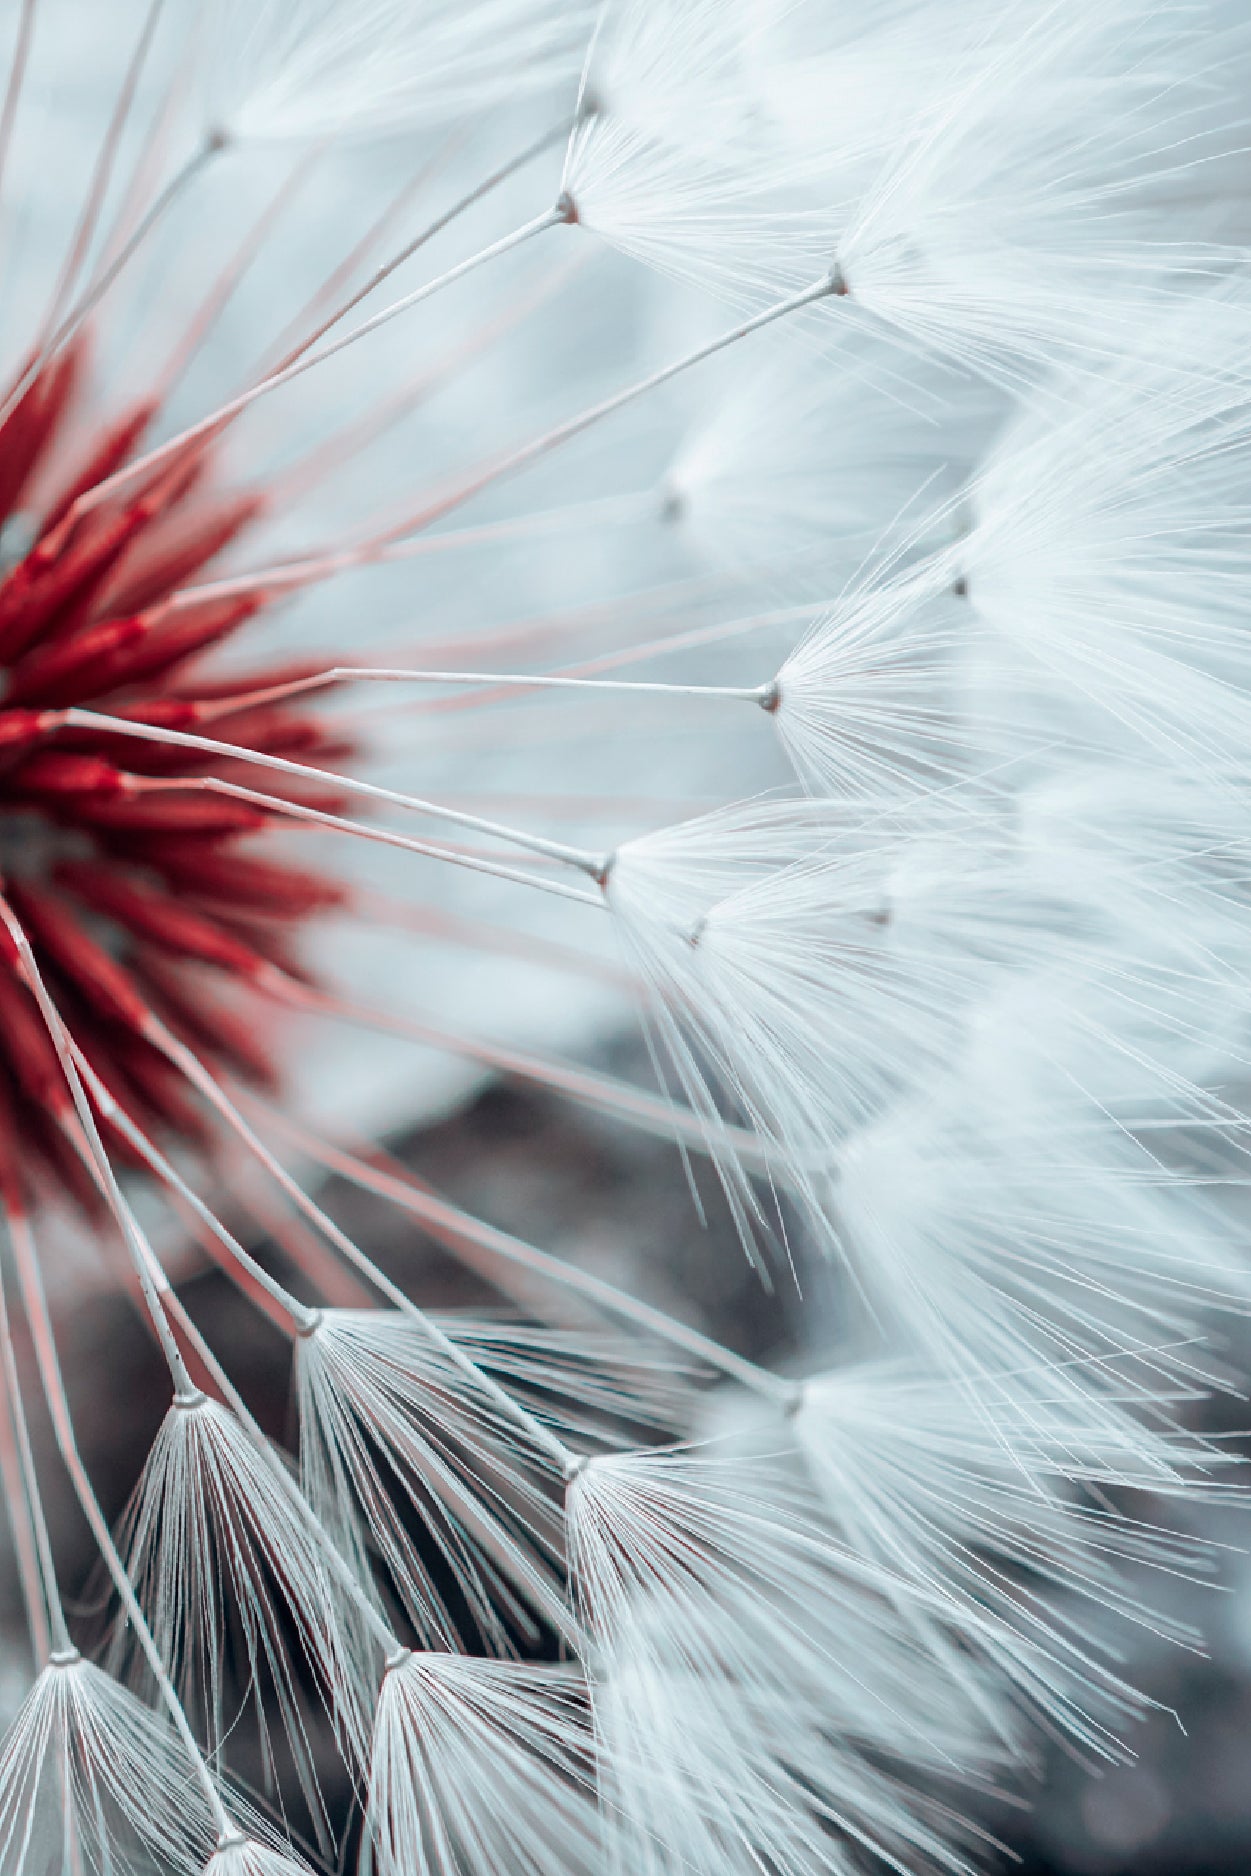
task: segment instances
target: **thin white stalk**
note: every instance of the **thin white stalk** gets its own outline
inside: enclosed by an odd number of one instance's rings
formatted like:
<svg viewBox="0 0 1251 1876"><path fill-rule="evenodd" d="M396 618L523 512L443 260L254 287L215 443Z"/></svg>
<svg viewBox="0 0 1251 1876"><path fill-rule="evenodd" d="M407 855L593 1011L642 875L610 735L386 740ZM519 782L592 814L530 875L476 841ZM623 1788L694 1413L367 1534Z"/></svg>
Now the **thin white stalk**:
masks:
<svg viewBox="0 0 1251 1876"><path fill-rule="evenodd" d="M535 462L619 410L759 330L825 298L840 294L840 278L833 272L749 318L526 443L469 482L425 510L410 526L414 534L460 508L470 499Z"/></svg>
<svg viewBox="0 0 1251 1876"><path fill-rule="evenodd" d="M33 1647L37 1662L42 1666L51 1652L64 1656L74 1649L65 1620L21 1392L3 1277L0 1272L0 1371L3 1375L4 1415L11 1436L15 1478L9 1478L7 1463L5 1481Z"/></svg>
<svg viewBox="0 0 1251 1876"><path fill-rule="evenodd" d="M520 884L554 895L603 908L603 894L587 891L451 847L411 837L274 796L217 777L169 778L126 776L126 793L132 798L163 793L195 791L211 793L250 804L270 813L447 863L482 874Z"/></svg>
<svg viewBox="0 0 1251 1876"><path fill-rule="evenodd" d="M32 1653L37 1667L46 1663L50 1652L48 1613L49 1603L41 1570L28 1489L25 1481L10 1404L16 1393L6 1377L5 1385L0 1390L0 1483L17 1570Z"/></svg>
<svg viewBox="0 0 1251 1876"><path fill-rule="evenodd" d="M263 376L262 382L300 358L431 240L538 156L566 137L572 125L567 120L544 133L515 156L508 159L430 222L395 254L373 272L371 276L317 326L308 333L280 359L279 364ZM433 166L427 164L421 174L427 176Z"/></svg>
<svg viewBox="0 0 1251 1876"><path fill-rule="evenodd" d="M434 279L386 306L338 338L298 356L294 362L265 377L205 417L96 485L75 505L78 515L87 514L138 478L147 475L203 437L221 431L255 403L323 363L486 264L522 246L528 240L568 219L559 208L550 208Z"/></svg>
<svg viewBox="0 0 1251 1876"><path fill-rule="evenodd" d="M610 1284L578 1265L570 1264L463 1211L416 1184L383 1171L343 1149L330 1145L289 1117L249 1096L246 1105L265 1112L270 1123L296 1146L329 1170L393 1203L439 1230L441 1243L458 1237L468 1240L503 1263L537 1277L555 1289L584 1297L605 1313L675 1347L756 1394L788 1409L799 1397L799 1385L758 1366L687 1325Z"/></svg>
<svg viewBox="0 0 1251 1876"><path fill-rule="evenodd" d="M42 1383L59 1449L82 1510L180 1740L189 1757L222 1841L229 1842L237 1835L157 1647L82 1460L77 1443L35 1246L27 1222L6 1212L5 1217Z"/></svg>
<svg viewBox="0 0 1251 1876"><path fill-rule="evenodd" d="M367 1253L318 1206L258 1136L196 1053L172 1034L159 1019L152 1016L143 1033L199 1091L314 1227L397 1309L417 1322L443 1355L484 1390L507 1415L566 1473L576 1462L576 1457L551 1431L515 1401L463 1351L368 1257Z"/></svg>
<svg viewBox="0 0 1251 1876"><path fill-rule="evenodd" d="M324 580L353 568L424 557L464 549L530 539L572 527L623 525L657 512L657 496L651 491L629 495L602 498L528 515L408 539L392 540L390 529L329 552L291 559L180 589L172 603L173 611L195 604L252 593L261 587L269 595Z"/></svg>
<svg viewBox="0 0 1251 1876"><path fill-rule="evenodd" d="M337 773L191 733L119 719L89 710L71 708L55 714L55 721L66 727L108 731L145 741L188 749L241 762L306 781L329 783L350 793L413 812L504 841L538 855L568 865L596 880L601 877L606 857L572 847L421 798Z"/></svg>
<svg viewBox="0 0 1251 1876"><path fill-rule="evenodd" d="M238 1243L114 1100L74 1044L74 1054L94 1095L114 1123L160 1178L176 1191L218 1238L235 1263L262 1286L289 1315L292 1337L313 1332L320 1320L320 1310L300 1304ZM366 1595L298 1489L290 1494L293 1508L309 1529L313 1527L333 1573L367 1622L387 1657L403 1646ZM273 1458L271 1444L236 1389L227 1380L223 1389L234 1412L268 1460ZM219 1366L210 1351L211 1364L218 1379Z"/></svg>
<svg viewBox="0 0 1251 1876"><path fill-rule="evenodd" d="M117 1128L163 1184L174 1190L231 1257L287 1315L292 1335L309 1332L316 1325L318 1311L301 1303L245 1249L112 1096L76 1045L72 1045L76 1064L93 1097L111 1124Z"/></svg>
<svg viewBox="0 0 1251 1876"><path fill-rule="evenodd" d="M255 694L255 700L264 704L349 683L416 684L438 686L514 688L524 690L562 689L646 695L662 695L752 702L764 707L773 688L772 683L751 687L677 684L657 681L607 680L541 673L507 673L434 669L339 666Z"/></svg>
<svg viewBox="0 0 1251 1876"><path fill-rule="evenodd" d="M573 1476L582 1461L541 1422L520 1405L375 1265L365 1252L309 1196L265 1144L198 1057L154 1016L144 1030L145 1035L204 1097L305 1218L399 1312L418 1324L433 1346L489 1398L552 1461L564 1479ZM526 1573L517 1571L508 1541L488 1514L467 1495L460 1496L459 1509L501 1568L534 1595L537 1591ZM575 1647L582 1641L581 1631L560 1599L544 1592L542 1599L546 1615L558 1632ZM317 1333L316 1320L307 1333Z"/></svg>
<svg viewBox="0 0 1251 1876"><path fill-rule="evenodd" d="M0 921L19 953L23 977L35 999L64 1074L71 1099L87 1146L89 1167L93 1171L130 1254L177 1396L190 1398L197 1393L169 1325L152 1271L160 1267L119 1187L74 1059L72 1042L37 965L25 932L5 900L0 896Z"/></svg>
<svg viewBox="0 0 1251 1876"><path fill-rule="evenodd" d="M412 672L413 681L509 684L552 686L568 681L587 684L582 675L625 667L640 662L790 624L807 622L827 608L827 602L814 601L731 620L608 652L555 673L532 676L520 674L449 673L442 669ZM379 675L387 681L401 681L401 675L379 667L335 666L300 678L237 695L202 706L200 720L207 723L245 708L261 707L349 682L367 682ZM754 688L670 685L622 679L622 688L683 694L721 696L768 703L775 679Z"/></svg>
<svg viewBox="0 0 1251 1876"><path fill-rule="evenodd" d="M288 564L285 579L298 583L372 559L400 557L410 540L475 497L668 381L772 323L842 290L837 274L833 272L594 405L524 445L408 521L394 526L365 549L347 550L341 555ZM258 386L219 412L99 486L103 491L147 464L154 465L175 446L180 447L221 422L228 422L250 400L364 334L371 326L369 321L331 348L326 348ZM570 214L560 205L443 278L376 316L379 323L493 254L546 227L570 220ZM200 596L247 589L265 578L261 573L227 583L196 589ZM278 568L274 578L281 583L285 570ZM87 500L93 505L98 490Z"/></svg>

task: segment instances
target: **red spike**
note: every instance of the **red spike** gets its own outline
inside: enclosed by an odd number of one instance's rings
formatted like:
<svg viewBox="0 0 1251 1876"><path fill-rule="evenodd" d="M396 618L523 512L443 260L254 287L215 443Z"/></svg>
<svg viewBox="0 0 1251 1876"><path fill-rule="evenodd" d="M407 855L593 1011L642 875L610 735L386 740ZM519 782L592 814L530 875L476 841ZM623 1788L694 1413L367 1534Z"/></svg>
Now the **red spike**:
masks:
<svg viewBox="0 0 1251 1876"><path fill-rule="evenodd" d="M171 615L167 604L136 615L101 620L67 641L38 646L18 663L13 672L9 695L10 702L66 705L106 695L113 689L156 677L176 663L228 635L256 611L256 601L206 607L193 617Z"/></svg>
<svg viewBox="0 0 1251 1876"><path fill-rule="evenodd" d="M47 955L85 1001L105 1017L142 1032L147 1008L128 973L82 926L74 906L44 886L14 881L9 884L8 897L34 944Z"/></svg>
<svg viewBox="0 0 1251 1876"><path fill-rule="evenodd" d="M98 695L105 686L110 672L151 630L142 616L104 620L67 641L35 646L12 668L6 701L14 704L67 705Z"/></svg>
<svg viewBox="0 0 1251 1876"><path fill-rule="evenodd" d="M0 713L0 773L23 759L33 748L38 746L56 727L43 712L35 711L2 709Z"/></svg>
<svg viewBox="0 0 1251 1876"><path fill-rule="evenodd" d="M65 727L59 712L23 713L32 718L31 739L36 731L59 730L57 748L77 751L102 752L125 759L129 770L157 774L186 765L199 769L199 764L193 760L193 752L149 740L124 741L117 731ZM175 699L153 697L131 702L108 702L107 713L110 717L178 731L195 731L201 720L196 706ZM0 767L3 763L3 740L0 736ZM19 740L17 729L13 730L14 741Z"/></svg>
<svg viewBox="0 0 1251 1876"><path fill-rule="evenodd" d="M246 906L277 918L297 918L342 906L346 898L346 888L338 882L315 873L280 864L177 841L157 840L145 845L144 862L158 869L182 890L239 907Z"/></svg>
<svg viewBox="0 0 1251 1876"><path fill-rule="evenodd" d="M55 879L91 910L109 917L137 937L155 943L175 955L195 959L250 978L264 970L264 959L212 920L186 908L164 892L122 875L113 864L90 861L65 861L56 868Z"/></svg>
<svg viewBox="0 0 1251 1876"><path fill-rule="evenodd" d="M171 610L168 605L151 609L147 616L152 622L151 637L112 674L108 689L161 678L177 664L224 641L257 613L262 602L258 595L227 600L207 601L192 607L181 607ZM104 686L96 694L104 694Z"/></svg>
<svg viewBox="0 0 1251 1876"><path fill-rule="evenodd" d="M190 680L181 685L176 695L206 703L225 701L235 697L245 699L254 693L319 675L326 670L325 659L290 661L283 664L250 671L246 674L217 681ZM225 722L229 713L223 713L215 719L219 722Z"/></svg>
<svg viewBox="0 0 1251 1876"><path fill-rule="evenodd" d="M29 553L0 580L0 662L9 663L23 652L40 630L40 620L27 609L40 582L49 575L68 546L73 526L67 522L42 535Z"/></svg>
<svg viewBox="0 0 1251 1876"><path fill-rule="evenodd" d="M211 505L205 504L199 514L177 515L135 547L104 594L103 604L111 611L137 611L184 585L227 547L265 510L264 498L254 493L221 498Z"/></svg>
<svg viewBox="0 0 1251 1876"><path fill-rule="evenodd" d="M7 519L17 508L42 455L47 451L64 419L77 386L85 349L82 339L67 345L60 355L42 369L0 427L0 520ZM22 368L22 375L28 367L29 360Z"/></svg>
<svg viewBox="0 0 1251 1876"><path fill-rule="evenodd" d="M159 407L157 400L141 400L103 432L79 469L57 495L48 502L43 518L43 532L54 528L63 520L79 497L114 473L133 453L153 419Z"/></svg>
<svg viewBox="0 0 1251 1876"><path fill-rule="evenodd" d="M131 539L151 517L142 500L117 513L93 517L81 528L74 527L72 517L40 541L0 585L0 662L11 664L44 634L67 635L89 609L96 594Z"/></svg>
<svg viewBox="0 0 1251 1876"><path fill-rule="evenodd" d="M144 530L184 496L202 470L202 456L193 452L162 469L137 496L119 508L102 508L82 516L72 506L57 524L44 532L36 546L0 585L0 662L11 662L43 635L65 638L90 616L98 597L127 549Z"/></svg>
<svg viewBox="0 0 1251 1876"><path fill-rule="evenodd" d="M110 703L108 715L156 727L195 731L202 721L200 708L196 704L176 698L157 696L129 702ZM74 731L66 737L77 746L80 741L94 745L102 739L104 732Z"/></svg>
<svg viewBox="0 0 1251 1876"><path fill-rule="evenodd" d="M341 740L332 737L325 726L315 718L297 714L286 705L278 704L251 709L219 718L213 726L214 736L263 753L293 756L312 753L329 757L329 752L343 747Z"/></svg>
<svg viewBox="0 0 1251 1876"><path fill-rule="evenodd" d="M103 795L80 797L73 805L78 818L96 827L137 834L152 832L167 834L179 833L220 839L260 831L271 823L267 812L226 798L186 793L164 795L120 796L109 799Z"/></svg>
<svg viewBox="0 0 1251 1876"><path fill-rule="evenodd" d="M9 777L9 788L26 796L96 796L103 800L112 800L126 794L128 777L110 762L94 756L54 750L43 750L25 759Z"/></svg>
<svg viewBox="0 0 1251 1876"><path fill-rule="evenodd" d="M224 1061L254 1085L276 1092L278 1082L273 1062L258 1031L255 1015L240 1016L206 993L207 985L192 981L188 969L152 947L141 944L136 946L132 962L135 974L179 1038L212 1057Z"/></svg>
<svg viewBox="0 0 1251 1876"><path fill-rule="evenodd" d="M180 903L211 920L216 926L244 943L260 958L277 968L286 977L312 988L319 987L319 980L302 962L296 952L289 927L264 917L249 913L230 904L197 897L180 896Z"/></svg>
<svg viewBox="0 0 1251 1876"><path fill-rule="evenodd" d="M0 971L0 1027L5 1055L27 1100L60 1123L74 1118L72 1101L56 1051L31 996L11 971Z"/></svg>

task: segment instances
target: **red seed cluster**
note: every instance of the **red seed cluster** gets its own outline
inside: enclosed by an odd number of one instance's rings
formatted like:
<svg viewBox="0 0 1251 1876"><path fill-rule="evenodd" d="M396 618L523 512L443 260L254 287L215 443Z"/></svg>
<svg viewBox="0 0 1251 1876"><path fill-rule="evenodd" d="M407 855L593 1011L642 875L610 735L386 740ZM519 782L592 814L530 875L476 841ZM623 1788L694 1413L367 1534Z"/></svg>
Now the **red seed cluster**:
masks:
<svg viewBox="0 0 1251 1876"><path fill-rule="evenodd" d="M273 1068L252 1009L210 978L254 980L273 968L298 974L292 939L300 920L338 900L337 888L321 876L238 849L274 821L272 810L195 785L209 777L257 787L256 767L173 746L65 724L66 709L81 708L326 767L347 753L312 716L255 696L301 673L268 667L225 682L199 676L205 656L256 617L268 600L264 587L197 599L190 584L259 517L265 504L259 495L224 494L213 484L213 439L204 437L101 496L102 485L135 456L156 413L141 401L95 433L76 462L66 447L87 361L80 341L43 366L0 426L0 521L9 539L21 529L27 550L0 578L0 855L6 901L22 926L68 1030L114 1099L149 1136L202 1143L205 1119L169 1061L150 1039L153 1016L196 1051L209 1068L268 1081ZM72 1142L67 1081L12 944L0 955L0 1172L29 1186L49 1178L92 1205L94 1190ZM342 804L336 793L295 787L266 773L263 792L334 813Z"/></svg>

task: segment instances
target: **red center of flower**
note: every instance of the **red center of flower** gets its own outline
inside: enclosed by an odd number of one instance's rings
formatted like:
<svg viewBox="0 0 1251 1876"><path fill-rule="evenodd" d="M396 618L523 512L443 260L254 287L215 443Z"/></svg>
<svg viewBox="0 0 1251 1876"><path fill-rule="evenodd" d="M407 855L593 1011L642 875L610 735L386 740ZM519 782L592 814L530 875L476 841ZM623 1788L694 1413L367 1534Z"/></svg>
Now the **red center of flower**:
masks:
<svg viewBox="0 0 1251 1876"><path fill-rule="evenodd" d="M251 982L274 968L297 975L292 928L341 896L333 881L240 848L276 820L273 810L203 787L207 777L258 787L256 766L63 720L75 708L324 766L348 753L312 716L256 695L299 674L288 666L217 681L201 673L206 656L265 608L265 588L198 597L190 584L260 516L264 498L213 487L213 440L202 438L101 498L105 481L135 457L155 412L141 402L90 436L75 459L72 446L86 349L80 341L43 367L0 425L0 547L9 565L0 578L0 862L5 894L74 1041L119 1106L149 1135L201 1143L206 1122L165 1054L150 1039L152 1016L190 1045L209 1068L269 1081L273 1062L253 1013L206 981L212 975ZM70 1137L67 1078L11 943L0 966L0 1178L26 1187L49 1175L90 1204L95 1190ZM341 799L261 774L263 792L335 813Z"/></svg>

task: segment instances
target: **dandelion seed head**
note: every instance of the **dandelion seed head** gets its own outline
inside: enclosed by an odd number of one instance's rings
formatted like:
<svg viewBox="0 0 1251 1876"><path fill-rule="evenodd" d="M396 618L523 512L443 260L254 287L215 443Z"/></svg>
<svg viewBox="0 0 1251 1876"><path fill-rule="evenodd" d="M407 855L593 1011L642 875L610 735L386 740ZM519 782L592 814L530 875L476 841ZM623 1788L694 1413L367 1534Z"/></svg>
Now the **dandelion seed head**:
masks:
<svg viewBox="0 0 1251 1876"><path fill-rule="evenodd" d="M179 1876L288 1876L312 1866L451 1876L974 1870L990 1847L983 1806L1049 1739L1096 1763L1122 1763L1153 1700L1134 1683L1144 1641L1199 1648L1183 1593L1214 1573L1216 1550L1184 1523L1242 1495L1202 1402L1237 1385L1214 1343L1245 1312L1246 293L1239 249L1247 31L1223 6L894 4L866 21L829 5L493 0L110 3L68 34L66 0L20 0L0 54L0 233L11 283L0 352L0 1473L35 1674L0 1756L0 1859L6 1872L155 1867ZM382 1141L500 1074L679 1148L705 1217L728 1219L755 1271L714 1271L718 1303L764 1280L796 1344L752 1361L744 1321L716 1340L685 1284L683 1235L645 1247L628 1197L611 1234L531 1244L515 1227L537 1192L523 1142L498 1181L471 1167L481 1217ZM85 1266L133 1299L169 1392L115 1530L95 1490L94 1369L68 1372L72 1236ZM70 1490L103 1572L85 1593L44 1499ZM641 1016L653 1079L592 1056ZM183 1278L209 1261L232 1294L220 1317ZM640 1273L661 1258L674 1315Z"/></svg>

